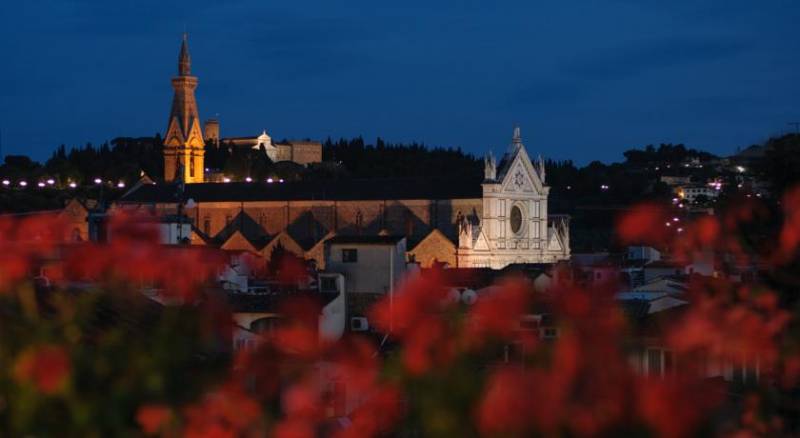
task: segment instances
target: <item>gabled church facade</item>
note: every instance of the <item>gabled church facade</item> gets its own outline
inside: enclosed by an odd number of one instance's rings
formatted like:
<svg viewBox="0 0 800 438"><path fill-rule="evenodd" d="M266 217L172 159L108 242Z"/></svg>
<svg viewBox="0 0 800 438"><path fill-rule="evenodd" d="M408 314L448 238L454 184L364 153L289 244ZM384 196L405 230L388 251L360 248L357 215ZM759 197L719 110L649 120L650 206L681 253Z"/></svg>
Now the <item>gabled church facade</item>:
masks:
<svg viewBox="0 0 800 438"><path fill-rule="evenodd" d="M459 267L487 267L500 269L510 264L527 263L547 263L570 258L568 217L548 217L548 205L549 187L545 185L545 168L540 156L537 165L533 164L522 141L518 126L514 131L511 145L498 167L491 153L485 157L484 181L482 185L482 210L478 218L460 218L457 257Z"/></svg>

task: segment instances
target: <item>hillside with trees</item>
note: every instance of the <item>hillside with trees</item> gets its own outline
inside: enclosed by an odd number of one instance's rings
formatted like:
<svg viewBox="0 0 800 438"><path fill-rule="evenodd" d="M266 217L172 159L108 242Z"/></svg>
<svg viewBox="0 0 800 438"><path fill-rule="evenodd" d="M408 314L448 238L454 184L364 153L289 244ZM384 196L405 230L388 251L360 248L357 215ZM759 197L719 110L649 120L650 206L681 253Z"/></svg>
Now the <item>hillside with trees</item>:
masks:
<svg viewBox="0 0 800 438"><path fill-rule="evenodd" d="M546 161L546 183L551 187L550 212L572 216L572 244L575 251L607 250L615 217L629 206L644 199L670 199L672 195L669 187L659 180L664 175L691 177L693 181L702 182L717 176L734 178L719 164L724 161L709 153L681 145L663 144L625 151L623 162L607 164L597 161L581 167L570 161ZM208 144L206 148L206 167L233 180L282 178L288 181L306 179L324 180L358 178L423 177L434 175L461 181L465 184L480 184L483 178L483 159L457 148L434 148L421 143L389 143L378 137L373 143L359 137L350 139L325 139L323 146L323 162L304 167L290 162L272 163L264 149ZM7 156L0 170L0 178L11 181L0 193L0 211L19 212L60 208L70 197L91 198L111 202L144 174L157 181L163 174L162 139L157 135L152 137L120 137L99 146L88 145L71 148L61 145L43 165L23 156ZM780 189L800 182L800 136L789 135L773 139L758 147L766 151L750 167L757 176ZM38 187L39 182L51 180L52 184ZM27 180L27 188L18 184ZM93 184L97 177L103 184ZM121 181L126 187L117 187Z"/></svg>

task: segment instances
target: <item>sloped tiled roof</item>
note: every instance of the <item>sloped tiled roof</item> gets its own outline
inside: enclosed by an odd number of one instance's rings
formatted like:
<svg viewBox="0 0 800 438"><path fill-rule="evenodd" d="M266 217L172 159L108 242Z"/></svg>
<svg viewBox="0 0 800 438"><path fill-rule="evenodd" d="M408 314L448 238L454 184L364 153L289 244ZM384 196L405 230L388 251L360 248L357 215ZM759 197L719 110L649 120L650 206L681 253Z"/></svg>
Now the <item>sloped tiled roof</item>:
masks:
<svg viewBox="0 0 800 438"><path fill-rule="evenodd" d="M333 244L365 244L384 245L395 244L404 238L404 236L392 235L337 235L327 240L326 243Z"/></svg>
<svg viewBox="0 0 800 438"><path fill-rule="evenodd" d="M254 253L258 253L258 248L256 248L254 244L245 237L239 230L233 232L227 240L222 244L221 249L226 250L235 250L248 251Z"/></svg>

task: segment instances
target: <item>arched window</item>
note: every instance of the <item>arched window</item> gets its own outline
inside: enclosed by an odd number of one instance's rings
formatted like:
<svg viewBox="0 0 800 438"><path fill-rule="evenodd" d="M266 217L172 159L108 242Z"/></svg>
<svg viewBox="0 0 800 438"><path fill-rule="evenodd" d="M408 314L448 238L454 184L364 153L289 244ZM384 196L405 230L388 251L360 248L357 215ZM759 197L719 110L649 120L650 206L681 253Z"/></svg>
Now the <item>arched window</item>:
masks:
<svg viewBox="0 0 800 438"><path fill-rule="evenodd" d="M71 241L75 242L79 242L83 240L82 237L81 232L79 228L74 228L71 233Z"/></svg>
<svg viewBox="0 0 800 438"><path fill-rule="evenodd" d="M511 208L510 217L510 223L511 229L514 234L519 234L522 229L522 221L523 223L522 213L519 207L515 205Z"/></svg>

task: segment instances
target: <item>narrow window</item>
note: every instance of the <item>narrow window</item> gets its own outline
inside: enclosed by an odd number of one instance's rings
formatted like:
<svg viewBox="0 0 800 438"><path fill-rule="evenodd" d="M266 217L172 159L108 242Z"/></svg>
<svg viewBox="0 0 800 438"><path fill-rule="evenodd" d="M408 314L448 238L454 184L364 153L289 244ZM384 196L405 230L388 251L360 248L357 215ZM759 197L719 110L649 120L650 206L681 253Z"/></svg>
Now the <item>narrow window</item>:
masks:
<svg viewBox="0 0 800 438"><path fill-rule="evenodd" d="M211 222L209 217L205 217L204 219L203 228L203 232L208 236L210 236L211 230Z"/></svg>
<svg viewBox="0 0 800 438"><path fill-rule="evenodd" d="M360 210L356 214L356 219L355 217L356 223L356 227L358 231L361 231L363 224L363 216Z"/></svg>
<svg viewBox="0 0 800 438"><path fill-rule="evenodd" d="M405 220L405 234L409 237L413 235L414 231L414 222L412 213L407 211L406 213Z"/></svg>
<svg viewBox="0 0 800 438"><path fill-rule="evenodd" d="M648 349L647 352L647 374L650 376L654 376L661 377L663 372L662 359L662 350L658 349Z"/></svg>
<svg viewBox="0 0 800 438"><path fill-rule="evenodd" d="M357 249L342 249L342 261L345 263L356 263L358 260L358 254Z"/></svg>

